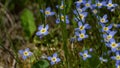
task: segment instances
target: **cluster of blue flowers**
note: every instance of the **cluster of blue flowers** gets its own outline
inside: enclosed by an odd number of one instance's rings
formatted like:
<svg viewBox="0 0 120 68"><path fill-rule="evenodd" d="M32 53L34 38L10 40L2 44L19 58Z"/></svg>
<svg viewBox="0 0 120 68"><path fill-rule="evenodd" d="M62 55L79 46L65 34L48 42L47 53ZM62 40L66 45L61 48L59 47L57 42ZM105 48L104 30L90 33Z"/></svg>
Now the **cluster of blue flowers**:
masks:
<svg viewBox="0 0 120 68"><path fill-rule="evenodd" d="M75 19L78 23L79 28L77 28L76 27L75 32L76 30L75 35L78 36L78 39L76 40L81 41L83 39L88 37L89 36L85 34L86 32L85 28L86 29L89 29L89 25L84 23L85 21L86 16L87 18L88 12L84 12L88 9L91 9L92 11L97 17L99 21L98 23L101 27L101 30L99 31L103 32L103 35L104 41L107 47L111 48L111 51L116 53L116 56L114 56L111 58L116 60L116 65L117 67L120 66L120 60L119 62L120 58L120 52L117 51L119 51L118 48L120 47L120 43L116 43L115 38L114 40L114 35L118 32L116 31L112 31L112 28L113 26L118 28L119 26L120 28L120 24L115 24L111 23L113 24L107 23L109 22L107 18L108 18L107 14L103 15L103 17L99 17L97 14L98 12L97 10L103 7L106 7L108 10L113 11L114 11L116 6L117 6L117 4L113 4L112 1L112 0L105 1L105 0L104 1L96 0L96 3L94 4L92 4L91 0L85 1L87 0L80 0L75 2L76 6L76 10L72 11L74 12L74 15L75 13L77 17ZM83 57L83 60L87 60L86 59L91 57L91 55L89 55L87 50L85 50L82 54L80 51L79 55ZM109 61L107 59L103 59L103 57L98 58L102 61L100 62L105 62Z"/></svg>
<svg viewBox="0 0 120 68"><path fill-rule="evenodd" d="M104 33L103 34L102 36L104 40L102 40L108 48L111 48L111 51L114 53L116 53L116 56L112 56L111 58L115 60L116 60L116 65L117 67L120 66L120 53L118 49L120 47L120 43L117 43L114 38L114 36L117 32L118 31L113 31L112 28L113 26L119 28L120 26L120 24L115 24L111 23L113 24L107 23L109 22L107 18L108 18L107 14L105 14L101 17L97 16L97 11L98 13L97 9L99 9L103 7L106 7L108 10L113 11L114 11L116 6L117 6L117 4L113 4L112 1L112 0L105 1L105 0L104 1L96 0L95 5L94 3L93 5L91 0L85 1L87 0L80 0L75 2L76 6L76 8L73 12L76 17L75 18L76 23L77 21L78 26L79 27L75 28L75 36L77 36L77 41L81 41L86 38L88 38L88 35L86 33L87 31L86 30L91 28L89 24L86 23L86 18L88 14L87 9L91 9L93 13L98 17L96 18L100 21L98 23L101 27L100 31ZM41 24L38 28L38 31L36 33L37 36L42 37L49 34L48 28L49 30L49 26L48 24L44 25L46 24L42 25ZM59 24L61 22L66 22L66 24L69 24L70 23L69 18L67 15L64 15L61 13L56 20L56 23ZM46 58L50 61L51 61L51 65L55 65L54 64L59 62L62 60L59 58L57 58L57 53L54 53L52 57L50 56ZM27 57L32 55L32 52L29 51L29 48L28 48L24 50L20 50L19 53L23 56L21 57L25 60ZM40 12L45 14L45 17L51 16L55 15L55 12L52 12L50 7L48 7L44 10L40 10ZM88 52L87 50L84 50L84 52L80 52L79 55L83 57L83 60L87 60L85 59L90 58L92 57ZM62 0L60 7L58 4L56 7L56 8L60 8L60 10L63 10L65 7ZM104 57L100 57L101 62L106 62L109 60L102 58Z"/></svg>
<svg viewBox="0 0 120 68"><path fill-rule="evenodd" d="M80 1L76 1L75 3L77 7L81 7L79 6L84 5L84 7L82 8L86 9L90 8L91 10L99 8L106 7L108 10L113 11L114 11L115 7L119 5L115 4L114 3L113 5L112 0L104 1L106 0L100 1L101 0L96 0L95 4L92 4L92 0L87 0L89 1L85 0L78 0Z"/></svg>
<svg viewBox="0 0 120 68"><path fill-rule="evenodd" d="M28 59L26 58L29 57L33 55L33 54L29 49L29 48L24 49L26 50L19 50L19 54L22 55L22 59L24 60ZM53 64L60 62L62 60L59 58L57 58L57 53L54 53L52 57L50 56L47 57L47 59L51 61L51 65L55 65Z"/></svg>

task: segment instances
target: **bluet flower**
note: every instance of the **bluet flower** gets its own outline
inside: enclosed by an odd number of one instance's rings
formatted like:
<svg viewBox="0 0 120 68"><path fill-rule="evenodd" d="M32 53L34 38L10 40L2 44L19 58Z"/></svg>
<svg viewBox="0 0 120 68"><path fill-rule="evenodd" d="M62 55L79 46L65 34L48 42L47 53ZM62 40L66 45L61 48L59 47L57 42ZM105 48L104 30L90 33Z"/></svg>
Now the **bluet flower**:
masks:
<svg viewBox="0 0 120 68"><path fill-rule="evenodd" d="M107 62L109 60L102 58L104 57L99 57L99 60L102 62L100 63L104 62Z"/></svg>
<svg viewBox="0 0 120 68"><path fill-rule="evenodd" d="M55 15L55 12L51 12L51 8L49 7L48 7L44 10L46 11L43 10L39 10L43 13L45 13L45 16L50 16Z"/></svg>
<svg viewBox="0 0 120 68"><path fill-rule="evenodd" d="M107 19L107 15L106 14L101 18L100 16L100 23L107 23L108 21Z"/></svg>
<svg viewBox="0 0 120 68"><path fill-rule="evenodd" d="M82 3L86 0L79 0L75 2L76 6L80 6L82 4L84 4Z"/></svg>
<svg viewBox="0 0 120 68"><path fill-rule="evenodd" d="M117 50L116 55L117 56L113 56L110 58L116 61L116 68L119 68L120 66L120 54Z"/></svg>
<svg viewBox="0 0 120 68"><path fill-rule="evenodd" d="M77 40L80 41L81 41L86 38L88 38L88 35L84 34L87 32L84 30L80 31L82 32L75 32L75 35L78 36Z"/></svg>
<svg viewBox="0 0 120 68"><path fill-rule="evenodd" d="M51 63L50 61L51 65L55 65L53 64L60 62L62 60L59 58L57 58L57 53L54 53L52 57L50 56L46 58L51 61Z"/></svg>
<svg viewBox="0 0 120 68"><path fill-rule="evenodd" d="M87 8L93 9L91 8L93 8L91 0L86 1L82 2L84 3L84 8L88 9Z"/></svg>
<svg viewBox="0 0 120 68"><path fill-rule="evenodd" d="M91 28L90 27L89 24L81 24L83 23L79 21L78 24L79 27L74 29L76 30L80 30L81 31L87 29Z"/></svg>
<svg viewBox="0 0 120 68"><path fill-rule="evenodd" d="M112 39L111 38L110 43L106 43L107 46L111 48L112 52L116 52L117 48L120 47L120 43L116 43L114 39Z"/></svg>
<svg viewBox="0 0 120 68"><path fill-rule="evenodd" d="M98 12L98 10L96 9L92 9L92 12L95 14L99 13Z"/></svg>
<svg viewBox="0 0 120 68"><path fill-rule="evenodd" d="M76 10L73 11L74 15L75 13L76 15L81 13L85 11L86 9L85 8L81 8L77 7Z"/></svg>
<svg viewBox="0 0 120 68"><path fill-rule="evenodd" d="M111 24L108 26L104 25L106 24L101 24L102 28L102 32L107 32L108 34L111 30L110 29L112 28L113 24Z"/></svg>
<svg viewBox="0 0 120 68"><path fill-rule="evenodd" d="M97 0L96 1L96 3L92 6L96 8L101 8L106 5L106 1L99 2L101 1Z"/></svg>
<svg viewBox="0 0 120 68"><path fill-rule="evenodd" d="M110 10L115 8L117 5L118 4L114 4L113 5L112 0L109 0L107 4L106 3L107 9L109 9Z"/></svg>
<svg viewBox="0 0 120 68"><path fill-rule="evenodd" d="M84 22L85 20L85 16L86 18L88 13L87 12L84 12L76 14L77 18L75 18L76 21L80 21Z"/></svg>
<svg viewBox="0 0 120 68"><path fill-rule="evenodd" d="M109 42L117 32L116 31L112 31L106 34L103 34L103 39L104 37L105 42Z"/></svg>
<svg viewBox="0 0 120 68"><path fill-rule="evenodd" d="M29 48L24 49L26 50L19 50L19 54L23 55L22 56L22 60L23 58L24 60L28 57L32 55L32 52L29 51Z"/></svg>
<svg viewBox="0 0 120 68"><path fill-rule="evenodd" d="M86 49L83 53L81 52L80 51L79 55L82 56L83 60L86 60L87 58L91 58L92 56L88 54L88 51Z"/></svg>
<svg viewBox="0 0 120 68"><path fill-rule="evenodd" d="M119 28L120 28L120 24L113 24L114 27Z"/></svg>
<svg viewBox="0 0 120 68"><path fill-rule="evenodd" d="M65 8L65 6L63 2L64 1L61 1L61 5L57 5L56 7L61 9L61 10Z"/></svg>
<svg viewBox="0 0 120 68"><path fill-rule="evenodd" d="M47 35L49 33L48 30L49 27L48 24L46 26L42 25L41 24L38 28L38 32L36 32L36 35L39 36Z"/></svg>
<svg viewBox="0 0 120 68"><path fill-rule="evenodd" d="M66 20L66 24L69 24L68 16L66 14L64 18L64 15L61 14L60 16L58 16L58 18L57 18L56 22L57 24L60 23L60 19L62 22L65 22L64 20ZM60 18L59 17L60 17ZM66 18L66 19L65 18Z"/></svg>

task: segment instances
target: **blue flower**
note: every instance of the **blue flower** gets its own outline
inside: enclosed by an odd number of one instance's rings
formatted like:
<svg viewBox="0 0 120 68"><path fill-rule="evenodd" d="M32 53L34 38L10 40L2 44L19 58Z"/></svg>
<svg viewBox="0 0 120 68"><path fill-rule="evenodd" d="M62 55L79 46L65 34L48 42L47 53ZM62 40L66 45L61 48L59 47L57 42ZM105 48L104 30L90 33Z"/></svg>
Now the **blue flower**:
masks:
<svg viewBox="0 0 120 68"><path fill-rule="evenodd" d="M45 16L51 16L55 15L55 12L51 12L51 8L49 7L48 6L45 10L44 12L44 10L40 10L40 12L45 13Z"/></svg>
<svg viewBox="0 0 120 68"><path fill-rule="evenodd" d="M114 9L117 5L118 4L113 4L112 1L113 0L109 0L107 4L106 5L108 10Z"/></svg>
<svg viewBox="0 0 120 68"><path fill-rule="evenodd" d="M113 24L114 27L119 28L120 28L120 24Z"/></svg>
<svg viewBox="0 0 120 68"><path fill-rule="evenodd" d="M120 54L117 50L116 55L117 56L112 56L111 59L116 60L116 67L119 68L120 66Z"/></svg>
<svg viewBox="0 0 120 68"><path fill-rule="evenodd" d="M99 12L98 11L97 9L92 9L92 11L95 15Z"/></svg>
<svg viewBox="0 0 120 68"><path fill-rule="evenodd" d="M91 28L90 27L89 24L84 24L83 26L82 22L79 21L78 24L79 27L74 29L76 30L80 30L81 31L87 29Z"/></svg>
<svg viewBox="0 0 120 68"><path fill-rule="evenodd" d="M93 48L90 48L89 51L92 52L94 51Z"/></svg>
<svg viewBox="0 0 120 68"><path fill-rule="evenodd" d="M107 18L107 14L106 14L101 18L100 16L100 23L107 23L108 22Z"/></svg>
<svg viewBox="0 0 120 68"><path fill-rule="evenodd" d="M57 20L56 21L57 24L60 23L60 19L62 22L65 22L64 20L65 20L65 18L66 18L66 24L69 24L68 16L67 15L65 15L66 17L64 17L64 15L61 14L61 16L58 16ZM60 18L59 18L60 17Z"/></svg>
<svg viewBox="0 0 120 68"><path fill-rule="evenodd" d="M92 6L96 8L101 8L106 5L106 1L99 2L101 1L97 0L96 1L96 3Z"/></svg>
<svg viewBox="0 0 120 68"><path fill-rule="evenodd" d="M77 32L75 32L75 35L78 36L77 40L80 41L81 41L86 38L88 38L88 35L84 34L87 32L84 30L82 30L81 33Z"/></svg>
<svg viewBox="0 0 120 68"><path fill-rule="evenodd" d="M49 26L47 24L44 28L44 25L40 25L38 28L39 31L37 32L36 33L37 36L41 36L46 35L49 33L48 30Z"/></svg>
<svg viewBox="0 0 120 68"><path fill-rule="evenodd" d="M77 6L76 10L73 11L74 15L75 13L76 15L81 13L85 11L87 9L78 7Z"/></svg>
<svg viewBox="0 0 120 68"><path fill-rule="evenodd" d="M86 49L83 53L81 52L78 54L83 57L83 60L86 60L87 58L91 58L92 56L88 54L88 51Z"/></svg>
<svg viewBox="0 0 120 68"><path fill-rule="evenodd" d="M82 4L84 4L82 3L86 1L84 0L79 0L75 2L76 6L80 6Z"/></svg>
<svg viewBox="0 0 120 68"><path fill-rule="evenodd" d="M56 7L61 9L61 10L65 8L64 3L65 2L61 1L61 5L57 5Z"/></svg>
<svg viewBox="0 0 120 68"><path fill-rule="evenodd" d="M104 62L107 62L109 60L102 58L104 57L99 57L99 60L102 62L100 63Z"/></svg>
<svg viewBox="0 0 120 68"><path fill-rule="evenodd" d="M103 39L104 37L105 42L109 42L117 32L116 31L112 31L107 34L103 34Z"/></svg>
<svg viewBox="0 0 120 68"><path fill-rule="evenodd" d="M113 24L108 25L110 26L105 26L105 24L101 24L102 28L102 32L107 32L108 34L111 30L110 29L112 28Z"/></svg>
<svg viewBox="0 0 120 68"><path fill-rule="evenodd" d="M57 58L57 53L54 53L52 57L50 56L46 58L51 61L51 65L55 65L53 64L60 62L62 60L59 58Z"/></svg>
<svg viewBox="0 0 120 68"><path fill-rule="evenodd" d="M29 51L29 48L24 49L26 50L19 50L19 54L23 55L22 56L22 60L23 58L24 60L28 57L32 55L32 52Z"/></svg>
<svg viewBox="0 0 120 68"><path fill-rule="evenodd" d="M85 17L86 17L88 13L86 12L81 12L83 13L78 13L76 14L77 18L75 18L76 21L80 21L84 22L85 21Z"/></svg>
<svg viewBox="0 0 120 68"><path fill-rule="evenodd" d="M116 43L114 39L112 39L111 38L110 43L106 43L107 46L111 48L112 52L116 52L117 48L120 47L120 43Z"/></svg>
<svg viewBox="0 0 120 68"><path fill-rule="evenodd" d="M84 1L83 4L84 2L84 8L88 9L87 8L93 9L91 8L93 8L91 0L88 0L88 2Z"/></svg>

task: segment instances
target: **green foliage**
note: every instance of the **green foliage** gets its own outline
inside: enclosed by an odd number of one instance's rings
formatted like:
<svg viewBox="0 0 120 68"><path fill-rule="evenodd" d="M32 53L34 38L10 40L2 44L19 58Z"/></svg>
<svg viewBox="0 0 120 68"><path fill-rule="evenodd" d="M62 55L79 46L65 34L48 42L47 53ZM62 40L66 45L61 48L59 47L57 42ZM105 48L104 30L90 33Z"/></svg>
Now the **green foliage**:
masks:
<svg viewBox="0 0 120 68"><path fill-rule="evenodd" d="M31 68L48 68L49 64L47 60L41 60L33 64Z"/></svg>
<svg viewBox="0 0 120 68"><path fill-rule="evenodd" d="M24 9L21 14L20 16L21 20L21 24L25 33L26 37L29 38L32 36L36 29L35 23L34 20L33 13L28 9Z"/></svg>

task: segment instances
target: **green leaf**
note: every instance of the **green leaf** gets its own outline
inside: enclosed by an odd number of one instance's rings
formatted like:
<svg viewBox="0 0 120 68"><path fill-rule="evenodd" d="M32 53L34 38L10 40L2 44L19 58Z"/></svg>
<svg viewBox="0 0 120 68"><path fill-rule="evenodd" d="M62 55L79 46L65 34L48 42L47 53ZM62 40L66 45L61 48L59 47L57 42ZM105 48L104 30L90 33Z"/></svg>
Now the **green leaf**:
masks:
<svg viewBox="0 0 120 68"><path fill-rule="evenodd" d="M21 14L20 19L21 17L21 24L27 38L30 38L32 36L36 29L36 26L35 25L33 13L28 9L24 9Z"/></svg>
<svg viewBox="0 0 120 68"><path fill-rule="evenodd" d="M41 60L33 64L31 68L48 68L49 64L50 63L46 60Z"/></svg>

